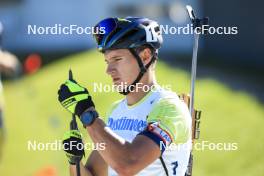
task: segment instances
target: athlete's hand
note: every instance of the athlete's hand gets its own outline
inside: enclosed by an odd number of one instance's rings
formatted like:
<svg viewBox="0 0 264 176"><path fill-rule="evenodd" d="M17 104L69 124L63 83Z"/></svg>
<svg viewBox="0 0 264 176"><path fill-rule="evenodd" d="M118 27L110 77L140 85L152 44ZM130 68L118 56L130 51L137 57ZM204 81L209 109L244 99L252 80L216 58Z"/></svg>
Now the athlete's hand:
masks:
<svg viewBox="0 0 264 176"><path fill-rule="evenodd" d="M66 153L66 155L70 164L75 165L78 161L79 163L84 155L84 146L82 141L82 137L81 133L77 130L69 130L71 131L67 131L64 135L63 142L63 148Z"/></svg>
<svg viewBox="0 0 264 176"><path fill-rule="evenodd" d="M94 107L95 107L91 97L87 89L79 85L76 81L72 80L68 80L63 84L61 85L59 90L58 91L58 99L62 106L73 114L75 114L79 116L80 117L83 112L89 108Z"/></svg>

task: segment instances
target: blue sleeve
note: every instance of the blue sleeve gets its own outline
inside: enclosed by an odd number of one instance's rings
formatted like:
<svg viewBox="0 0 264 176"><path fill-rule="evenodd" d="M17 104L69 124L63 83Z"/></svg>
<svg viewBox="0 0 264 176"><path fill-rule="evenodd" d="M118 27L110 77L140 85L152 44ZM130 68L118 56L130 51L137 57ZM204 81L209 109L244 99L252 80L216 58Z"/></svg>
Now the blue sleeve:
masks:
<svg viewBox="0 0 264 176"><path fill-rule="evenodd" d="M152 141L158 145L161 151L161 154L163 154L164 150L165 152L166 146L166 142L165 144L161 137L154 133L147 130L145 130L141 132L137 135L142 135L146 136L152 140Z"/></svg>

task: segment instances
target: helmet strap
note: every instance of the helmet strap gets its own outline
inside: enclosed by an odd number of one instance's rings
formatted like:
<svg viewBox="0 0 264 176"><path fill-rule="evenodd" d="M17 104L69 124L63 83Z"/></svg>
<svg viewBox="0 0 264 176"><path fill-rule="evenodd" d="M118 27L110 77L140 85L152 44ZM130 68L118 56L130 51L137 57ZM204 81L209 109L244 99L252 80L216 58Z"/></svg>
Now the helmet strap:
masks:
<svg viewBox="0 0 264 176"><path fill-rule="evenodd" d="M133 83L126 88L121 92L120 93L124 95L126 95L130 93L134 89L136 85L141 79L151 64L153 61L154 63L155 58L156 57L152 56L151 60L145 67L144 64L141 59L139 55L134 48L129 48L129 50L131 53L136 59L140 69L140 71L137 77Z"/></svg>

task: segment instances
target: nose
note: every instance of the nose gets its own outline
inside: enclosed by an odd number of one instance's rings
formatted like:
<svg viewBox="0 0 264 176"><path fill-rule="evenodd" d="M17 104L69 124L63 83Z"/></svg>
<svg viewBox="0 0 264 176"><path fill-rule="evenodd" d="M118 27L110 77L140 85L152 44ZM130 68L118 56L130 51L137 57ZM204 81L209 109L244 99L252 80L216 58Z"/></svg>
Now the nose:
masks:
<svg viewBox="0 0 264 176"><path fill-rule="evenodd" d="M114 68L113 64L110 63L107 65L106 72L109 76L110 75L114 73L115 72L115 68Z"/></svg>

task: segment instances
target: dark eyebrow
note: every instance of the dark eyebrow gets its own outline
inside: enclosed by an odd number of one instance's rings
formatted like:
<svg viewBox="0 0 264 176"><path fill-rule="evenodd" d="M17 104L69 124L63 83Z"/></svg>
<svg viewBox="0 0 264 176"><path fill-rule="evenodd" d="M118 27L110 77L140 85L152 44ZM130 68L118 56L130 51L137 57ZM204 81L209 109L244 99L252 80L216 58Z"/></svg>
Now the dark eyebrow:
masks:
<svg viewBox="0 0 264 176"><path fill-rule="evenodd" d="M116 56L114 56L110 58L110 60L122 57L120 54L120 56L118 55ZM105 61L106 62L107 62L106 58Z"/></svg>
<svg viewBox="0 0 264 176"><path fill-rule="evenodd" d="M111 57L111 59L119 58L123 56L116 55L118 56Z"/></svg>

